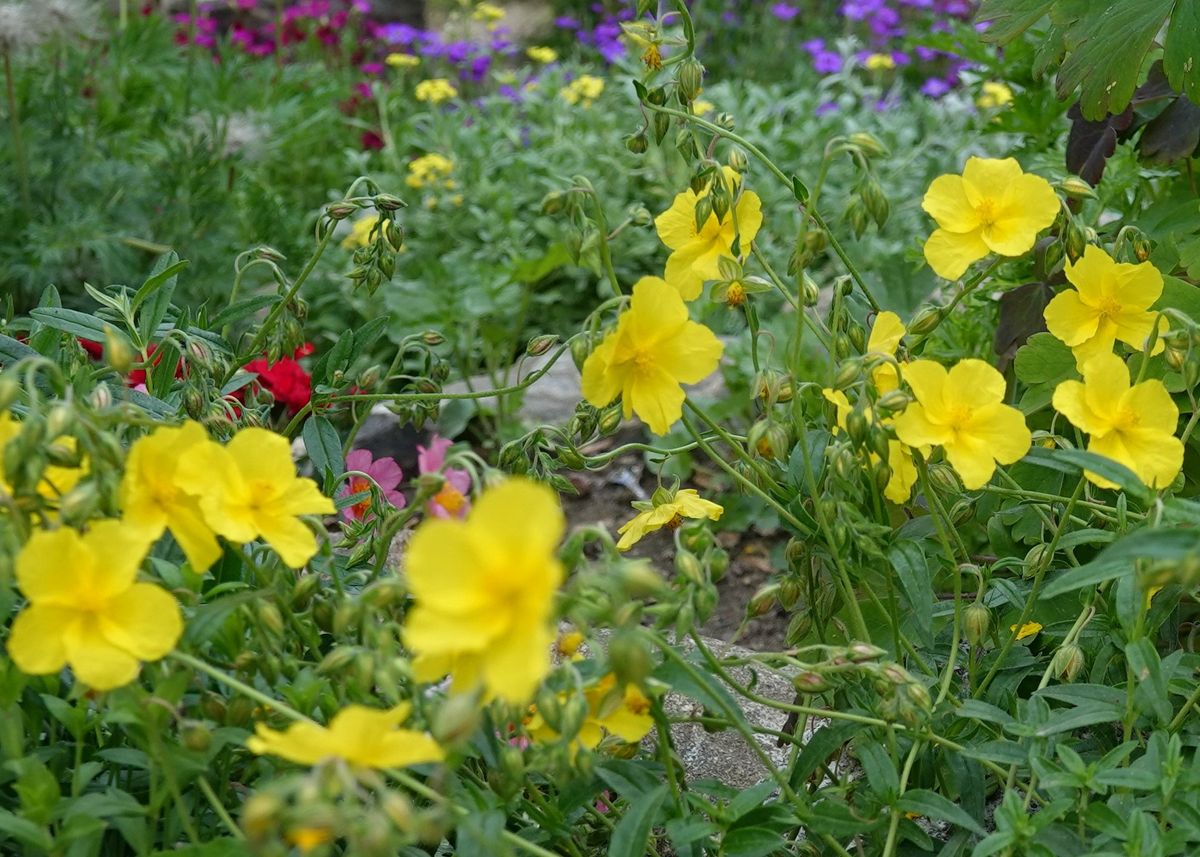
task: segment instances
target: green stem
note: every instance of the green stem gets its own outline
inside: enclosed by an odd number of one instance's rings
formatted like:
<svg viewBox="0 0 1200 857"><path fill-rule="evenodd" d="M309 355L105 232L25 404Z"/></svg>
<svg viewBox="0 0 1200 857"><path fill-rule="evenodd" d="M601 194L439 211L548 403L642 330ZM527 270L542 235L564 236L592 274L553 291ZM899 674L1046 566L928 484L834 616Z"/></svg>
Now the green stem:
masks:
<svg viewBox="0 0 1200 857"><path fill-rule="evenodd" d="M209 802L215 813L234 839L241 840L245 838L242 832L238 827L204 776L199 776L197 780L198 786Z"/></svg>

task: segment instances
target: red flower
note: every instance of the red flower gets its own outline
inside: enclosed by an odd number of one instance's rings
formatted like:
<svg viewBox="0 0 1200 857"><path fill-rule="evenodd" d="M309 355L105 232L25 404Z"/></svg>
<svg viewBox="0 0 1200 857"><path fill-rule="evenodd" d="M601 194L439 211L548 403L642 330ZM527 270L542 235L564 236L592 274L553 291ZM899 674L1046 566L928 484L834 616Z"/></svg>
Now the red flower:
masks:
<svg viewBox="0 0 1200 857"><path fill-rule="evenodd" d="M305 342L294 349L293 357L298 360L303 357L309 356L315 352L315 345L311 342Z"/></svg>
<svg viewBox="0 0 1200 857"><path fill-rule="evenodd" d="M373 131L368 130L363 132L360 139L362 149L367 151L383 149L385 144L383 139L380 135Z"/></svg>
<svg viewBox="0 0 1200 857"><path fill-rule="evenodd" d="M295 413L308 404L311 398L311 376L292 358L284 357L272 365L264 358L251 361L243 367L246 371L257 373L260 385L271 393L277 402L285 405L290 413Z"/></svg>

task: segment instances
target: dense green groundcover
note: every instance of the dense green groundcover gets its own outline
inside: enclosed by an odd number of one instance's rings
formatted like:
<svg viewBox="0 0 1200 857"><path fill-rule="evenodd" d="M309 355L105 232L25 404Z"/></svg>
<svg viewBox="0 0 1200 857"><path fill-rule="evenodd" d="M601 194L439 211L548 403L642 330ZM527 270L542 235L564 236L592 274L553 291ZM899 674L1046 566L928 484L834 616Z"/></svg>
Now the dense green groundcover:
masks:
<svg viewBox="0 0 1200 857"><path fill-rule="evenodd" d="M763 857L770 855L1190 855L1200 846L1196 589L1200 582L1200 201L1195 182L1196 18L1184 2L1008 0L918 2L556 4L556 27L523 44L508 38L504 9L489 3L446 3L440 32L371 20L362 3L196 4L174 14L121 2L113 14L60 0L0 4L3 105L0 372L0 852L41 855L464 855ZM725 650L698 633L714 613L737 535L754 529L770 541L770 577L743 606L746 621L786 616L782 651ZM617 531L566 517L561 497L631 455L642 455L651 483ZM698 776L678 741L692 727L735 738L761 766L761 782L745 790ZM561 425L522 425L515 406L542 377L575 363L579 405ZM354 448L366 420L380 405L421 443L409 462ZM702 399L688 387L720 375L720 393Z"/></svg>

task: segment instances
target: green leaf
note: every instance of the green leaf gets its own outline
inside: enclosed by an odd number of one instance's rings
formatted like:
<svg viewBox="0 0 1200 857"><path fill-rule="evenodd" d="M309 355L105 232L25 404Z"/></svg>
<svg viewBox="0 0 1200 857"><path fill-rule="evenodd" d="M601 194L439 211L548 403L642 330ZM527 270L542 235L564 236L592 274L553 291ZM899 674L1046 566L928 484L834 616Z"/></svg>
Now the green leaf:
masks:
<svg viewBox="0 0 1200 857"><path fill-rule="evenodd" d="M727 833L722 842L722 853L728 857L767 857L774 854L784 853L785 841L779 833L762 827L737 828Z"/></svg>
<svg viewBox="0 0 1200 857"><path fill-rule="evenodd" d="M1192 0L1180 0L1175 5L1165 39L1163 66L1169 82L1176 91L1183 92L1193 104L1200 104L1200 64L1197 60L1200 50L1200 4Z"/></svg>
<svg viewBox="0 0 1200 857"><path fill-rule="evenodd" d="M807 202L810 194L808 187L794 174L791 179L794 197L797 201L803 204Z"/></svg>
<svg viewBox="0 0 1200 857"><path fill-rule="evenodd" d="M52 839L47 831L30 820L20 817L9 811L0 809L0 841L11 839L21 843L28 848L35 849L48 852L53 846Z"/></svg>
<svg viewBox="0 0 1200 857"><path fill-rule="evenodd" d="M228 306L217 314L211 321L210 326L218 331L227 325L274 305L280 301L279 295L262 295L242 299Z"/></svg>
<svg viewBox="0 0 1200 857"><path fill-rule="evenodd" d="M903 593L912 611L915 629L926 646L931 648L934 644L932 622L934 598L931 571L926 557L916 541L902 541L893 546L888 553L888 558L896 572Z"/></svg>
<svg viewBox="0 0 1200 857"><path fill-rule="evenodd" d="M1143 500L1148 497L1148 489L1130 469L1109 458L1083 450L1069 449L1047 449L1033 446L1022 460L1023 462L1077 476L1085 470L1117 484L1123 490L1132 496Z"/></svg>
<svg viewBox="0 0 1200 857"><path fill-rule="evenodd" d="M982 38L990 43L1007 44L1049 13L1056 0L983 0L976 15L976 22L990 25L982 32Z"/></svg>
<svg viewBox="0 0 1200 857"><path fill-rule="evenodd" d="M1051 580L1042 590L1041 599L1051 599L1061 594L1116 578L1126 573L1132 573L1134 562L1139 559L1162 560L1179 560L1196 555L1200 550L1200 530L1182 529L1149 528L1136 531L1109 545L1090 562L1067 571Z"/></svg>
<svg viewBox="0 0 1200 857"><path fill-rule="evenodd" d="M1138 710L1156 720L1159 726L1163 726L1172 719L1173 707L1168 697L1166 680L1158 653L1149 639L1143 637L1126 645L1125 652L1135 685L1134 702Z"/></svg>
<svg viewBox="0 0 1200 857"><path fill-rule="evenodd" d="M53 307L31 309L30 315L33 319L51 328L79 337L102 343L106 340L106 328L113 330L116 335L124 338L124 334L116 330L113 325L89 314L69 309Z"/></svg>
<svg viewBox="0 0 1200 857"><path fill-rule="evenodd" d="M914 813L918 815L947 821L982 836L985 831L979 823L961 808L936 792L923 789L914 789L906 792L897 803L897 808L902 811Z"/></svg>
<svg viewBox="0 0 1200 857"><path fill-rule="evenodd" d="M1017 377L1026 384L1054 384L1072 377L1076 374L1076 364L1074 355L1070 349L1051 334L1044 332L1034 334L1015 354L1015 368Z"/></svg>
<svg viewBox="0 0 1200 857"><path fill-rule="evenodd" d="M336 430L327 418L320 416L312 416L305 423L301 432L307 453L316 470L334 478L341 476L345 471L345 463L342 454L341 442Z"/></svg>
<svg viewBox="0 0 1200 857"><path fill-rule="evenodd" d="M6 366L15 363L24 358L38 355L37 351L28 345L14 338L0 334L0 366Z"/></svg>
<svg viewBox="0 0 1200 857"><path fill-rule="evenodd" d="M613 830L608 851L608 857L642 857L646 853L647 843L655 817L668 792L666 785L661 785L640 800L630 805L626 813Z"/></svg>
<svg viewBox="0 0 1200 857"><path fill-rule="evenodd" d="M148 343L169 310L177 282L177 273L187 264L179 262L177 254L172 250L157 259L149 278L143 285L135 296L135 304L140 296L146 302L138 316L137 325L142 341Z"/></svg>
<svg viewBox="0 0 1200 857"><path fill-rule="evenodd" d="M1121 719L1122 712L1120 706L1112 706L1097 702L1088 702L1067 710L1054 710L1051 722L1037 729L1034 734L1038 737L1046 737L1097 724L1115 722Z"/></svg>
<svg viewBox="0 0 1200 857"><path fill-rule="evenodd" d="M860 732L866 729L865 725L850 722L833 725L825 725L816 730L804 744L792 769L790 784L793 788L799 788L828 759L845 744Z"/></svg>
<svg viewBox="0 0 1200 857"><path fill-rule="evenodd" d="M1175 277L1169 276L1164 276L1164 289L1158 305L1161 308L1175 308L1200 323L1200 288ZM1200 274L1200 238L1193 242L1196 250L1195 263L1197 267L1197 274ZM1181 250L1185 245L1181 245Z"/></svg>
<svg viewBox="0 0 1200 857"><path fill-rule="evenodd" d="M200 845L189 846L180 848L154 852L150 857L250 857L251 853L244 840L220 839Z"/></svg>
<svg viewBox="0 0 1200 857"><path fill-rule="evenodd" d="M677 692L694 699L718 714L735 717L741 725L749 727L740 706L728 689L707 670L707 665L693 663L694 671L689 671L673 660L666 660L654 671L654 677L670 686Z"/></svg>
<svg viewBox="0 0 1200 857"><path fill-rule="evenodd" d="M1079 87L1083 115L1089 119L1100 119L1108 113L1118 113L1130 104L1143 63L1176 0L1107 0L1102 3L1090 3L1077 7L1087 10L1064 31L1068 53L1057 75L1056 86L1058 97L1064 101Z"/></svg>

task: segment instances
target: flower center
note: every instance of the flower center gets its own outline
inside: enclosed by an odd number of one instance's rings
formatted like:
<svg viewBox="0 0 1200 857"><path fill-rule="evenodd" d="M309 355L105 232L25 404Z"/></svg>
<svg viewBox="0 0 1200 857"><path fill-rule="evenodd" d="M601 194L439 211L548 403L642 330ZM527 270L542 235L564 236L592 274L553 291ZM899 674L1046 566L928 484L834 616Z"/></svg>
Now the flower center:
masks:
<svg viewBox="0 0 1200 857"><path fill-rule="evenodd" d="M1098 310L1102 320L1113 320L1121 314L1122 310L1122 304L1115 298L1111 297L1107 297L1102 299L1098 307Z"/></svg>
<svg viewBox="0 0 1200 857"><path fill-rule="evenodd" d="M275 493L275 489L271 482L264 480L254 480L249 487L249 499L247 503L248 510L255 513L261 511L273 500Z"/></svg>
<svg viewBox="0 0 1200 857"><path fill-rule="evenodd" d="M439 505L448 512L452 514L456 513L462 509L465 503L465 499L462 493L447 482L440 491L433 497L433 501Z"/></svg>
<svg viewBox="0 0 1200 857"><path fill-rule="evenodd" d="M650 701L639 693L634 694L632 693L626 696L625 705L630 712L636 715L645 715L650 709Z"/></svg>
<svg viewBox="0 0 1200 857"><path fill-rule="evenodd" d="M351 494L357 494L363 492L369 492L371 487L370 481L362 477L351 477L349 485ZM352 515L357 519L363 518L370 508L371 502L370 496L367 497L351 506Z"/></svg>
<svg viewBox="0 0 1200 857"><path fill-rule="evenodd" d="M995 200L991 198L985 198L980 200L976 208L977 213L981 221L981 225L986 229L992 227L997 219L998 214L997 210L998 206Z"/></svg>
<svg viewBox="0 0 1200 857"><path fill-rule="evenodd" d="M1137 428L1141 422L1141 415L1134 410L1127 407L1119 407L1116 411L1112 418L1112 423L1113 429L1119 432L1132 430Z"/></svg>
<svg viewBox="0 0 1200 857"><path fill-rule="evenodd" d="M664 526L667 530L672 531L676 530L683 524L683 517L677 512L671 519L664 524Z"/></svg>
<svg viewBox="0 0 1200 857"><path fill-rule="evenodd" d="M726 294L726 302L729 307L734 308L739 307L745 303L747 295L745 289L741 283L736 281L731 283Z"/></svg>
<svg viewBox="0 0 1200 857"><path fill-rule="evenodd" d="M962 431L970 423L972 416L972 410L968 406L962 405L958 405L951 408L949 411L946 422L947 427L956 432Z"/></svg>

